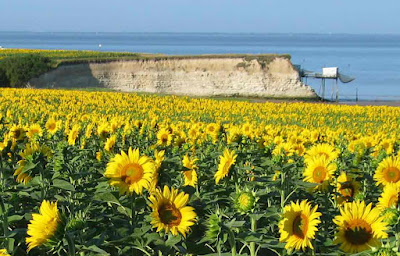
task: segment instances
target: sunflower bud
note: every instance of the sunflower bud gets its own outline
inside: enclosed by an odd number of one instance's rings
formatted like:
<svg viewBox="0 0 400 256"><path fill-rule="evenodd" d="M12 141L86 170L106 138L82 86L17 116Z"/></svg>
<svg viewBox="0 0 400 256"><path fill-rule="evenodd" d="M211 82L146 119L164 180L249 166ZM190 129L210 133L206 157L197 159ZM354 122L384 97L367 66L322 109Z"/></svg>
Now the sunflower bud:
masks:
<svg viewBox="0 0 400 256"><path fill-rule="evenodd" d="M217 209L216 213L211 214L206 221L206 225L207 229L205 233L207 240L214 242L218 241L218 237L221 232L222 226L222 221L220 212Z"/></svg>
<svg viewBox="0 0 400 256"><path fill-rule="evenodd" d="M240 191L242 192L237 192L234 198L234 207L235 207L237 211L243 214L251 212L254 209L256 200L254 193L253 193L249 191Z"/></svg>
<svg viewBox="0 0 400 256"><path fill-rule="evenodd" d="M365 195L364 193L360 192L361 193L357 193L354 197L354 201L361 200L359 201L364 201L366 196Z"/></svg>
<svg viewBox="0 0 400 256"><path fill-rule="evenodd" d="M392 226L393 225L397 224L399 220L400 215L398 210L395 208L386 208L381 214L384 218L385 222Z"/></svg>
<svg viewBox="0 0 400 256"><path fill-rule="evenodd" d="M66 229L69 230L81 230L85 227L86 221L85 223L85 218L84 213L80 212L77 212L74 217L70 219L66 225Z"/></svg>
<svg viewBox="0 0 400 256"><path fill-rule="evenodd" d="M382 248L378 250L371 255L376 256L397 256L400 254L398 253L397 253L393 250L389 248Z"/></svg>

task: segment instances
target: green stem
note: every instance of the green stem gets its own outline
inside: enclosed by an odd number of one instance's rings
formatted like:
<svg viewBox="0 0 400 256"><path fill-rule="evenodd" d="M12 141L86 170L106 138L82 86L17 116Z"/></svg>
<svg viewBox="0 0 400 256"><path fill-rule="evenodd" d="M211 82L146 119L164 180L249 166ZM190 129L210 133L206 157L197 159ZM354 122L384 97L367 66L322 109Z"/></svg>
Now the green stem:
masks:
<svg viewBox="0 0 400 256"><path fill-rule="evenodd" d="M196 188L196 192L195 192L197 197L200 198L199 186L197 183Z"/></svg>
<svg viewBox="0 0 400 256"><path fill-rule="evenodd" d="M236 256L236 244L235 237L232 231L228 228L229 237L229 241L231 246L231 252L232 256Z"/></svg>
<svg viewBox="0 0 400 256"><path fill-rule="evenodd" d="M3 228L3 233L6 241L8 241L8 220L6 212L6 210L3 199L2 194L0 197L0 204L1 216L3 220L2 222Z"/></svg>
<svg viewBox="0 0 400 256"><path fill-rule="evenodd" d="M221 242L219 238L218 237L217 248L217 252L219 256L221 256Z"/></svg>
<svg viewBox="0 0 400 256"><path fill-rule="evenodd" d="M399 228L399 224L396 224L395 229L396 245L397 248L400 248L400 235Z"/></svg>
<svg viewBox="0 0 400 256"><path fill-rule="evenodd" d="M75 250L75 245L74 241L71 237L67 232L66 237L68 244L68 255L73 256L75 256L76 255Z"/></svg>
<svg viewBox="0 0 400 256"><path fill-rule="evenodd" d="M45 190L45 184L44 171L44 167L41 167L40 170L40 177L41 183L40 181L41 193L41 200L42 202L45 198L46 193Z"/></svg>
<svg viewBox="0 0 400 256"><path fill-rule="evenodd" d="M5 177L4 179L5 175L3 173L3 161L1 155L0 158L0 186L1 192L4 192L5 182Z"/></svg>
<svg viewBox="0 0 400 256"><path fill-rule="evenodd" d="M281 187L280 191L281 197L281 209L283 209L285 204L286 198L285 199L286 193L286 188L285 184L286 186L285 179L285 172L282 171L281 174Z"/></svg>
<svg viewBox="0 0 400 256"><path fill-rule="evenodd" d="M135 227L135 197L132 193L131 198L131 203L130 201L131 205L130 204L131 211L131 215L130 222L132 231L132 233Z"/></svg>
<svg viewBox="0 0 400 256"><path fill-rule="evenodd" d="M324 231L325 236L325 240L326 242L329 238L329 225L331 224L328 222L332 220L326 219L324 223L324 227L325 231L324 229L325 233ZM325 198L325 206L326 212L328 212L330 203L329 193L328 191L325 195L324 200ZM317 250L317 248L316 248L318 244L316 244L316 247L315 245L314 250Z"/></svg>
<svg viewBox="0 0 400 256"><path fill-rule="evenodd" d="M250 217L251 221L251 230L252 232L256 232L257 228L257 222L254 216L252 216ZM252 256L256 256L256 246L255 242L250 242L250 255Z"/></svg>

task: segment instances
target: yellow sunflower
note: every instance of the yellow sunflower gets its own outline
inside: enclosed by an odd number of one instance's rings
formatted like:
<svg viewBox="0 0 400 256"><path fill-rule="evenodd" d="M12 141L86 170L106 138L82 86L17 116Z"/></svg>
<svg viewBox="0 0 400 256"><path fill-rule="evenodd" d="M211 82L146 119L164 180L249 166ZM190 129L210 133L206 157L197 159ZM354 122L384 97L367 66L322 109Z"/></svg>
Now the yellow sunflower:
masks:
<svg viewBox="0 0 400 256"><path fill-rule="evenodd" d="M394 184L389 184L384 187L383 192L380 197L377 206L377 208L383 211L388 208L392 208L393 207L397 208L398 203L399 199L400 188Z"/></svg>
<svg viewBox="0 0 400 256"><path fill-rule="evenodd" d="M220 129L220 125L215 123L209 123L206 127L206 133L210 135L214 135L219 133Z"/></svg>
<svg viewBox="0 0 400 256"><path fill-rule="evenodd" d="M94 125L91 123L86 126L85 134L85 138L87 138L87 139L91 137L92 135Z"/></svg>
<svg viewBox="0 0 400 256"><path fill-rule="evenodd" d="M159 151L155 150L154 152L155 162L154 160L155 167L155 171L154 171L152 179L150 183L149 189L148 189L150 193L153 193L157 187L158 186L159 172L160 169L163 161L164 161L165 157L165 151L163 150Z"/></svg>
<svg viewBox="0 0 400 256"><path fill-rule="evenodd" d="M227 140L227 144L232 144L232 143L240 141L242 136L241 131L238 127L231 127L228 131Z"/></svg>
<svg viewBox="0 0 400 256"><path fill-rule="evenodd" d="M42 130L42 129L39 124L34 124L30 125L28 129L27 135L31 140L35 135L39 136L42 136L43 131Z"/></svg>
<svg viewBox="0 0 400 256"><path fill-rule="evenodd" d="M98 151L97 153L96 151L96 159L100 162L102 158L102 152Z"/></svg>
<svg viewBox="0 0 400 256"><path fill-rule="evenodd" d="M49 118L46 123L45 126L45 127L50 134L55 134L59 128L59 123L53 118Z"/></svg>
<svg viewBox="0 0 400 256"><path fill-rule="evenodd" d="M317 212L318 206L312 208L310 202L307 202L307 199L300 202L298 200L295 204L293 201L290 205L285 206L282 218L279 223L280 241L286 243L285 248L287 249L304 250L308 247L313 248L311 241L313 239L315 239L315 235L317 230L317 226L321 223L320 219L321 213Z"/></svg>
<svg viewBox="0 0 400 256"><path fill-rule="evenodd" d="M44 200L41 205L39 210L39 214L35 213L32 214L32 219L28 225L27 233L29 237L26 238L26 242L28 245L28 252L35 247L39 246L45 243L51 239L55 234L58 226L60 222L59 212L57 208L57 202L52 203L48 201Z"/></svg>
<svg viewBox="0 0 400 256"><path fill-rule="evenodd" d="M173 188L170 189L168 186L164 186L163 192L159 188L149 197L150 203L150 207L152 208L151 219L152 217L151 223L153 228L157 228L157 232L163 231L164 229L165 233L171 232L175 236L181 233L184 237L190 230L190 226L194 225L196 221L196 214L193 207L186 206L189 199L189 195L182 192L178 194L178 190Z"/></svg>
<svg viewBox="0 0 400 256"><path fill-rule="evenodd" d="M36 143L31 143L33 144L27 144L24 150L19 154L22 158L22 159L17 162L18 166L13 175L16 176L16 181L19 183L24 183L25 185L30 182L33 178L32 173L23 171L24 168L28 162L28 159L31 159L33 154L37 153L41 155L44 159L43 160L47 161L48 159L52 154L51 149L46 146L40 146L40 145Z"/></svg>
<svg viewBox="0 0 400 256"><path fill-rule="evenodd" d="M129 148L127 155L124 151L121 151L121 154L116 154L107 165L106 172L105 170L104 176L110 179L110 185L115 186L119 188L120 194L131 194L134 192L137 194L142 194L143 188L148 189L154 173L155 171L155 165L152 159L146 156L140 156L139 149L132 150L134 149Z"/></svg>
<svg viewBox="0 0 400 256"><path fill-rule="evenodd" d="M23 127L14 125L10 130L11 138L12 138L18 141L21 140L23 140L25 137L25 133L26 133L24 128Z"/></svg>
<svg viewBox="0 0 400 256"><path fill-rule="evenodd" d="M169 130L167 129L160 129L157 134L157 145L163 146L167 146L171 145L173 137Z"/></svg>
<svg viewBox="0 0 400 256"><path fill-rule="evenodd" d="M376 171L374 175L374 179L377 183L377 186L381 184L385 186L391 183L395 184L396 186L400 186L400 159L397 157L391 157L393 156L385 158L382 162L380 162Z"/></svg>
<svg viewBox="0 0 400 256"><path fill-rule="evenodd" d="M336 169L336 165L334 163L330 163L325 157L316 157L309 161L307 166L303 174L304 178L302 180L306 182L320 184L313 188L317 190L321 190L325 191L326 190L333 175Z"/></svg>
<svg viewBox="0 0 400 256"><path fill-rule="evenodd" d="M198 168L196 164L194 163L198 160L197 158L193 159L191 159L186 155L185 155L182 161L183 166L187 169L184 172L183 170L184 180L184 186L190 186L194 187L197 185L197 181L198 182L196 169Z"/></svg>
<svg viewBox="0 0 400 256"><path fill-rule="evenodd" d="M228 150L230 149L225 149L222 156L220 156L220 162L218 166L218 169L214 176L216 184L218 184L221 179L227 176L232 165L235 164L237 156L234 150L230 151Z"/></svg>
<svg viewBox="0 0 400 256"><path fill-rule="evenodd" d="M109 152L114 148L116 141L116 137L117 136L113 135L111 136L108 138L107 138L104 148L107 152Z"/></svg>
<svg viewBox="0 0 400 256"><path fill-rule="evenodd" d="M77 125L74 125L72 129L69 131L68 138L68 144L71 145L75 145L77 137L78 137L80 129L80 125L76 124Z"/></svg>
<svg viewBox="0 0 400 256"><path fill-rule="evenodd" d="M386 231L387 229L387 224L381 216L380 218L380 210L376 208L372 208L372 203L366 205L364 201L358 201L360 200L350 203L346 203L340 210L340 215L336 216L333 221L338 227L337 234L333 243L340 244L340 249L349 253L356 253L368 250L374 247L379 247L381 244L380 239L389 237Z"/></svg>
<svg viewBox="0 0 400 256"><path fill-rule="evenodd" d="M165 150L157 151L156 149L154 152L155 160L155 164L156 170L159 170L160 169L161 165L165 158Z"/></svg>
<svg viewBox="0 0 400 256"><path fill-rule="evenodd" d="M306 163L310 161L315 157L324 157L329 163L337 158L339 154L335 147L331 145L326 143L321 143L323 144L318 144L314 145L305 152L304 158Z"/></svg>
<svg viewBox="0 0 400 256"><path fill-rule="evenodd" d="M6 249L0 249L0 256L10 256L10 253L9 255Z"/></svg>
<svg viewBox="0 0 400 256"><path fill-rule="evenodd" d="M181 147L182 147L182 145L186 143L187 137L185 133L186 132L180 131L178 132L176 132L174 138L174 146Z"/></svg>
<svg viewBox="0 0 400 256"><path fill-rule="evenodd" d="M341 172L340 176L338 177L336 187L338 195L336 197L337 202L340 204L347 202L352 199L360 192L361 184L360 182L356 181L350 176L345 173L347 172Z"/></svg>
<svg viewBox="0 0 400 256"><path fill-rule="evenodd" d="M97 133L102 140L107 140L105 139L109 136L110 132L110 129L108 124L106 123L101 124L103 125L98 126L97 131Z"/></svg>

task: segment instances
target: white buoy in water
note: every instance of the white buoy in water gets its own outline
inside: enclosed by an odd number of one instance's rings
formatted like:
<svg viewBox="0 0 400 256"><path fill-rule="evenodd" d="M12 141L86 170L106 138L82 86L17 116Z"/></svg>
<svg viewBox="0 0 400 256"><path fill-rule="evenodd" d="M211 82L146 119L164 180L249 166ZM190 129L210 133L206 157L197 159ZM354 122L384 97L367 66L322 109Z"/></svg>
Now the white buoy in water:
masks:
<svg viewBox="0 0 400 256"><path fill-rule="evenodd" d="M102 44L99 44L98 47L101 48L102 46Z"/></svg>

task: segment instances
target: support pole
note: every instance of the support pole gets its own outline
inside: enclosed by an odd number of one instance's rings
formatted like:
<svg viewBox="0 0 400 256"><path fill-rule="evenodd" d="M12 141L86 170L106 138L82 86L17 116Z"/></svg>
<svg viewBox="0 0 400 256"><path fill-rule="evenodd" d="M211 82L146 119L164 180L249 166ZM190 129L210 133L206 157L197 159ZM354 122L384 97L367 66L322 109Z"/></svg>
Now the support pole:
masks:
<svg viewBox="0 0 400 256"><path fill-rule="evenodd" d="M356 86L356 102L358 102L358 88Z"/></svg>
<svg viewBox="0 0 400 256"><path fill-rule="evenodd" d="M339 102L339 91L338 82L338 78L336 78L336 102Z"/></svg>

